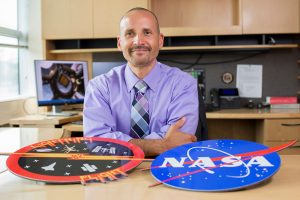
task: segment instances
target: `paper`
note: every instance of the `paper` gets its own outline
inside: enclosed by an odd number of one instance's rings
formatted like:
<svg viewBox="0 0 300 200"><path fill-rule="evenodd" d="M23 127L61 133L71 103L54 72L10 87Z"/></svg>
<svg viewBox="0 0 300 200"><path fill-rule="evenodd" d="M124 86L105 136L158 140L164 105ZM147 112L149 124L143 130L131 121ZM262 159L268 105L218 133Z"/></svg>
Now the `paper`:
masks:
<svg viewBox="0 0 300 200"><path fill-rule="evenodd" d="M240 97L255 98L261 98L262 96L262 74L263 66L261 65L250 65L240 64L238 65L237 66L237 76L236 87L238 88Z"/></svg>

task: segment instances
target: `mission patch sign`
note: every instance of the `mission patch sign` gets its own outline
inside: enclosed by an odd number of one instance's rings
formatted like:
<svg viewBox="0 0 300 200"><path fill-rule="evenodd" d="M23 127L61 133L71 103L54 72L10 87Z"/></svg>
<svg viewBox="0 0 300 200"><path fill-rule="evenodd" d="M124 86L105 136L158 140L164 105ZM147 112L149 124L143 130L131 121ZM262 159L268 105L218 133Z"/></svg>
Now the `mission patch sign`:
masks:
<svg viewBox="0 0 300 200"><path fill-rule="evenodd" d="M63 138L39 142L22 148L11 154L7 160L7 168L13 173L27 179L52 183L76 183L81 182L82 184L93 181L104 182L116 180L123 176L127 176L126 172L131 170L140 164L144 159L144 152L137 146L131 143L113 139L105 138L95 138L74 137L72 138Z"/></svg>
<svg viewBox="0 0 300 200"><path fill-rule="evenodd" d="M209 140L187 144L170 150L157 157L152 163L151 168L151 172L155 179L162 183L175 188L197 191L226 191L235 190L248 187L256 184L268 179L272 176L279 170L281 161L279 155L275 152L281 149L269 148L261 144L253 142L241 140Z"/></svg>

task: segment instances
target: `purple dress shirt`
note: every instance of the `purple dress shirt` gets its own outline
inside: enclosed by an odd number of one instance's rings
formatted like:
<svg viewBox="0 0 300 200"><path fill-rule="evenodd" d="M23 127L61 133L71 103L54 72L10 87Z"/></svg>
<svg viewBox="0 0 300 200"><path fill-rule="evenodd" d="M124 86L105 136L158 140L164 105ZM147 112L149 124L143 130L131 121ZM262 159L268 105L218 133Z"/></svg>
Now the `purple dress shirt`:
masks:
<svg viewBox="0 0 300 200"><path fill-rule="evenodd" d="M134 74L128 65L124 65L114 68L107 73L98 76L90 81L86 90L84 103L83 118L84 136L89 137L99 137L112 138L127 141L133 138L129 136L131 125L131 111L132 101L134 97L134 86L139 80ZM186 122L180 130L187 133L195 134L198 122L198 104L197 81L193 77L177 68L173 68L158 62L149 74L143 79L149 86L145 94L149 102L150 127L150 134L145 137L145 139L163 139L170 126L182 117L186 117Z"/></svg>

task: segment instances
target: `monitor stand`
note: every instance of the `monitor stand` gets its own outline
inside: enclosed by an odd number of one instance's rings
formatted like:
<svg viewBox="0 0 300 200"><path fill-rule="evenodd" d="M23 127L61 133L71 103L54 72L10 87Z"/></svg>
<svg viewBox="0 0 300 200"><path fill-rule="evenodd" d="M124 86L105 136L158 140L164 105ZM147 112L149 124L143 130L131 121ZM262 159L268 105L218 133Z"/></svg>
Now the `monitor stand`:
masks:
<svg viewBox="0 0 300 200"><path fill-rule="evenodd" d="M69 111L65 112L62 112L60 107L55 105L52 105L52 112L47 112L46 115L49 116L64 116L68 117L69 116L78 115L78 112L73 112Z"/></svg>

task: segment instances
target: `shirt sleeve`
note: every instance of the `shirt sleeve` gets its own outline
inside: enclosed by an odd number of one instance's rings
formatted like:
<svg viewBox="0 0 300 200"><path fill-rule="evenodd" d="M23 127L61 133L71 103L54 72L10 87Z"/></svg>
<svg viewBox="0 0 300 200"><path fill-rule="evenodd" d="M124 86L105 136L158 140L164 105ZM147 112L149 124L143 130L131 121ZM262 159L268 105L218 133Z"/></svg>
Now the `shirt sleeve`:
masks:
<svg viewBox="0 0 300 200"><path fill-rule="evenodd" d="M168 113L167 117L166 124L161 127L160 132L153 132L144 138L147 139L160 139L164 137L170 126L180 119L180 118L185 117L186 121L180 130L181 131L190 134L195 135L196 130L198 125L199 115L199 107L198 92L198 88L196 79L189 77L185 77L180 80L174 81L174 86L172 92L170 104L168 106Z"/></svg>
<svg viewBox="0 0 300 200"><path fill-rule="evenodd" d="M130 136L120 132L116 130L116 123L112 116L111 111L109 104L109 93L108 88L104 80L99 78L98 79L90 81L87 87L85 95L84 104L83 115L83 119L84 137L100 137L117 139L125 141L132 139Z"/></svg>

